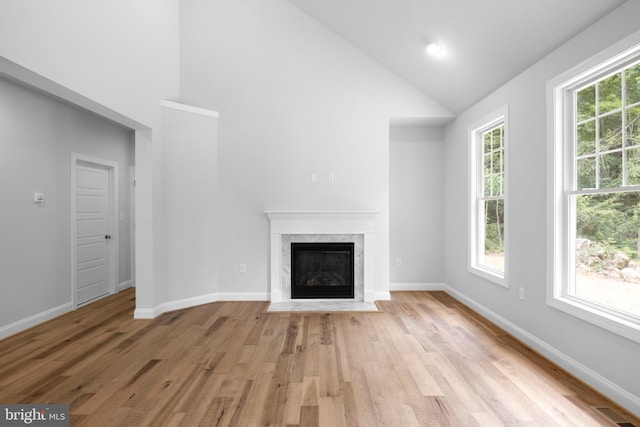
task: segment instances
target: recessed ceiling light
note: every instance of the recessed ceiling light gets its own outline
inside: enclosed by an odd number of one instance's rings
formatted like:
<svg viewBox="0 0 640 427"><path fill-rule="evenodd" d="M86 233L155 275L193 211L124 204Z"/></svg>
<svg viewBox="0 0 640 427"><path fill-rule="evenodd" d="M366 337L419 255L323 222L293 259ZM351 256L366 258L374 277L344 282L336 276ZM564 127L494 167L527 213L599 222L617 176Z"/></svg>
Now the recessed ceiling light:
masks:
<svg viewBox="0 0 640 427"><path fill-rule="evenodd" d="M444 49L442 45L438 42L434 40L430 40L426 42L425 51L428 54L434 56L442 56L444 53Z"/></svg>

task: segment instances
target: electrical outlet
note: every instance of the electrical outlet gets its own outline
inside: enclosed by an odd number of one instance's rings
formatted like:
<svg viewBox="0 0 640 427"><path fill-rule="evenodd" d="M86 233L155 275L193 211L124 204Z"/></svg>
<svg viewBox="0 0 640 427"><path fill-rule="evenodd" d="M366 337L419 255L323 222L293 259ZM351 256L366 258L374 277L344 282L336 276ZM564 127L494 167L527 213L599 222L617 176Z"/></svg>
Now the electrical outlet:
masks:
<svg viewBox="0 0 640 427"><path fill-rule="evenodd" d="M401 266L402 264L402 259L400 258L396 258L396 263L395 261L396 266Z"/></svg>
<svg viewBox="0 0 640 427"><path fill-rule="evenodd" d="M239 269L240 273L246 273L246 264L240 264Z"/></svg>
<svg viewBox="0 0 640 427"><path fill-rule="evenodd" d="M525 289L521 287L520 289L519 287L519 299L521 300L525 300Z"/></svg>
<svg viewBox="0 0 640 427"><path fill-rule="evenodd" d="M313 182L317 182L318 180L318 174L314 172L312 173L311 174L311 181Z"/></svg>
<svg viewBox="0 0 640 427"><path fill-rule="evenodd" d="M331 172L329 173L328 174L328 181L330 182L334 182L335 180L335 173Z"/></svg>

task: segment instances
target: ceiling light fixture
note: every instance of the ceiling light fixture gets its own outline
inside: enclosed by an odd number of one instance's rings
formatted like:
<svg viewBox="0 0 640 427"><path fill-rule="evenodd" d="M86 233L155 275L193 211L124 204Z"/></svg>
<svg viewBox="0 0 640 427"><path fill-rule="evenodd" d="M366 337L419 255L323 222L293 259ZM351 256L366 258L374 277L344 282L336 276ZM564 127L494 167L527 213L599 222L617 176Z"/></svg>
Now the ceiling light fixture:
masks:
<svg viewBox="0 0 640 427"><path fill-rule="evenodd" d="M444 53L444 49L442 45L438 42L434 40L429 40L426 42L425 51L426 53L433 56L442 56Z"/></svg>

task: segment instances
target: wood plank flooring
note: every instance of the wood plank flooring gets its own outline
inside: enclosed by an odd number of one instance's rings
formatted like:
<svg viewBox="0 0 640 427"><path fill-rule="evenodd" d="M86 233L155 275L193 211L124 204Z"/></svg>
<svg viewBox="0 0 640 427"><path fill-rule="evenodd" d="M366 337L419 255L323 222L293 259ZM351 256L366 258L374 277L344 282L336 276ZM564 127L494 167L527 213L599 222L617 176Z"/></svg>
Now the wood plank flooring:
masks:
<svg viewBox="0 0 640 427"><path fill-rule="evenodd" d="M0 403L70 403L72 426L452 426L640 426L640 421L442 292L393 292L391 301L379 302L382 313L265 313L266 302L221 302L169 313L152 320L133 320L134 291L128 290L0 341Z"/></svg>

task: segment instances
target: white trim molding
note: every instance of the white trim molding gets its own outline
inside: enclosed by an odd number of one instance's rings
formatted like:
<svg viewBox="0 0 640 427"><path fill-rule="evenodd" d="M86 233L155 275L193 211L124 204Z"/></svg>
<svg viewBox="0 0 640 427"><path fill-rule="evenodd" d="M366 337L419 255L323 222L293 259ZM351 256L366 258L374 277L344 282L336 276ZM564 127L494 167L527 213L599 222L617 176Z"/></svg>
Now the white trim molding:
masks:
<svg viewBox="0 0 640 427"><path fill-rule="evenodd" d="M132 280L127 280L123 282L118 283L117 292L120 292L131 287L133 287L133 283Z"/></svg>
<svg viewBox="0 0 640 427"><path fill-rule="evenodd" d="M218 301L269 301L269 292L223 292L218 294Z"/></svg>
<svg viewBox="0 0 640 427"><path fill-rule="evenodd" d="M200 107L190 105L168 100L161 100L161 106L163 107L181 111L215 118L219 118L220 113L216 111L207 109Z"/></svg>
<svg viewBox="0 0 640 427"><path fill-rule="evenodd" d="M156 314L156 309L154 308L136 308L134 311L134 319L151 319L155 318L158 314Z"/></svg>
<svg viewBox="0 0 640 427"><path fill-rule="evenodd" d="M26 330L32 327L45 322L72 311L73 305L71 301L66 303L42 312L1 327L0 328L0 340L10 336Z"/></svg>
<svg viewBox="0 0 640 427"><path fill-rule="evenodd" d="M640 417L640 398L621 387L572 358L561 352L532 334L473 300L452 287L445 284L445 291L453 297L507 332L551 361L636 415Z"/></svg>
<svg viewBox="0 0 640 427"><path fill-rule="evenodd" d="M198 296L165 302L158 305L152 308L137 308L134 313L134 318L139 319L152 319L168 312L189 308L221 301L268 301L268 293L264 292L250 293L243 293L214 293Z"/></svg>
<svg viewBox="0 0 640 427"><path fill-rule="evenodd" d="M380 301L387 301L391 299L391 295L390 292L386 291L377 291L373 293L373 298L371 301L367 301L367 302Z"/></svg>
<svg viewBox="0 0 640 427"><path fill-rule="evenodd" d="M218 301L218 294L216 293L209 294L177 300L169 301L161 304L155 307L154 310L155 316L168 312L197 306L212 303Z"/></svg>
<svg viewBox="0 0 640 427"><path fill-rule="evenodd" d="M390 283L390 291L443 291L448 289L448 285L444 283L440 282L398 282L394 283Z"/></svg>
<svg viewBox="0 0 640 427"><path fill-rule="evenodd" d="M71 235L71 284L72 306L74 310L87 301L78 303L77 272L77 171L84 164L91 166L96 166L107 170L109 182L109 206L107 207L109 215L108 232L112 237L108 246L108 282L109 295L116 293L118 286L119 262L119 247L120 243L119 232L119 166L117 162L72 151L71 156Z"/></svg>
<svg viewBox="0 0 640 427"><path fill-rule="evenodd" d="M508 289L509 232L509 122L509 107L506 105L470 125L468 129L468 168L469 172L468 197L468 245L467 264L469 272ZM481 218L481 204L484 199L483 178L483 153L481 147L485 144L479 139L483 133L499 126L504 126L503 154L503 164L504 184L502 195L494 200L502 199L504 203L504 235L503 239L504 251L504 271L495 270L480 262L483 252L485 231L479 224L485 222Z"/></svg>
<svg viewBox="0 0 640 427"><path fill-rule="evenodd" d="M578 187L574 184L575 161L574 140L574 94L580 89L617 70L621 70L640 58L640 30L624 39L595 55L573 68L553 78L547 82L547 243L546 301L549 306L636 342L640 344L640 321L637 316L631 316L601 304L576 295L572 287L575 282L573 254L575 254L575 207L571 203ZM608 190L616 191L616 187Z"/></svg>

